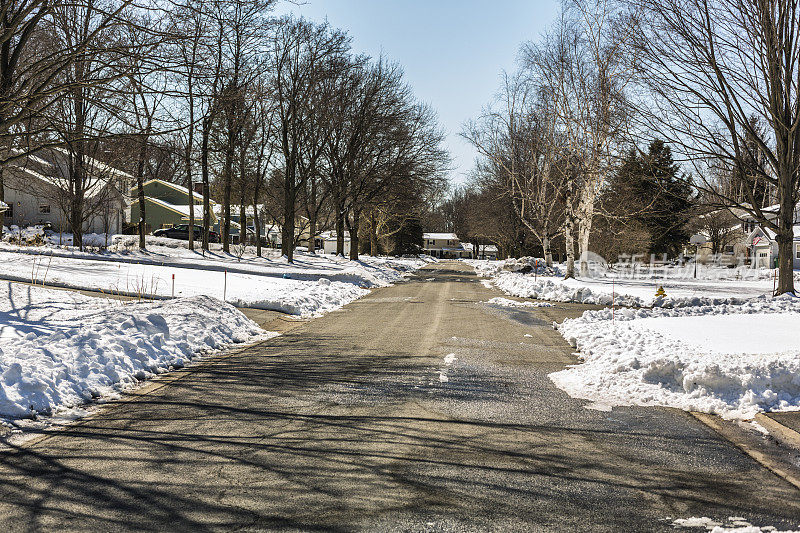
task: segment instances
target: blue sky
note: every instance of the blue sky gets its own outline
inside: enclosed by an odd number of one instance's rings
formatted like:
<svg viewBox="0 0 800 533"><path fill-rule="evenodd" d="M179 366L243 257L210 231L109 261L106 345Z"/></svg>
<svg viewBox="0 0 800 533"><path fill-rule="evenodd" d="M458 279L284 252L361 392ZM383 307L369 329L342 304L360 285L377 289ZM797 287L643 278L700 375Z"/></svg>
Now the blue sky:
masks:
<svg viewBox="0 0 800 533"><path fill-rule="evenodd" d="M476 152L457 136L464 122L478 115L482 107L488 103L498 88L501 70L514 70L517 52L521 43L538 37L555 19L559 0L306 0L299 6L285 1L277 7L277 14L291 12L316 21L327 19L334 26L348 31L352 38L354 50L376 56L381 54L403 66L407 79L419 99L429 104L438 112L441 124L448 133L447 146L454 160L451 181L462 184L473 165Z"/></svg>

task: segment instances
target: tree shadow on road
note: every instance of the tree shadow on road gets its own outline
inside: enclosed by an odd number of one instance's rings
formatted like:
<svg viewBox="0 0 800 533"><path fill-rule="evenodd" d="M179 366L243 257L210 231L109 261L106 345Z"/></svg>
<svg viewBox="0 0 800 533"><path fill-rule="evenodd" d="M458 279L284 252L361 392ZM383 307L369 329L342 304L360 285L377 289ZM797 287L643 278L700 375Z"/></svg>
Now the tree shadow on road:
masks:
<svg viewBox="0 0 800 533"><path fill-rule="evenodd" d="M668 517L743 515L754 523L789 527L800 514L797 492L704 429L675 414L675 426L607 422L591 425L568 414L564 418L507 423L501 420L442 416L435 405L476 400L507 401L510 384L487 379L462 391L408 376L430 376L430 364L401 354L359 352L345 340L292 333L266 344L194 368L165 388L112 405L94 417L55 432L32 446L18 447L0 455L0 518L13 529L194 530L249 528L299 530L424 529L432 523L460 529L635 530L672 530ZM703 462L710 455L717 463Z"/></svg>

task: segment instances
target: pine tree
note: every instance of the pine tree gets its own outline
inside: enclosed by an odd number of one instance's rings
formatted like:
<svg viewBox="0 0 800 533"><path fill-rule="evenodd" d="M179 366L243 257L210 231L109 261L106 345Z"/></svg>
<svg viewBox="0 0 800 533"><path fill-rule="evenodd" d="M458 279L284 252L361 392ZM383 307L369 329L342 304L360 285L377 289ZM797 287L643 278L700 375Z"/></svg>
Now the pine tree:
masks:
<svg viewBox="0 0 800 533"><path fill-rule="evenodd" d="M693 210L694 200L691 187L674 161L669 146L662 141L656 140L650 144L647 154L639 155L635 149L629 151L611 180L604 201L609 211L624 222L631 235L637 234L634 229L644 228L649 237L646 250L649 254L676 256L689 238L688 223Z"/></svg>
<svg viewBox="0 0 800 533"><path fill-rule="evenodd" d="M640 179L636 181L642 200L649 202L648 206L638 217L651 234L651 245L649 253L676 256L689 239L688 223L693 211L694 197L686 176L680 176L680 170L673 159L670 147L660 140L654 140L649 147L648 154L642 158Z"/></svg>

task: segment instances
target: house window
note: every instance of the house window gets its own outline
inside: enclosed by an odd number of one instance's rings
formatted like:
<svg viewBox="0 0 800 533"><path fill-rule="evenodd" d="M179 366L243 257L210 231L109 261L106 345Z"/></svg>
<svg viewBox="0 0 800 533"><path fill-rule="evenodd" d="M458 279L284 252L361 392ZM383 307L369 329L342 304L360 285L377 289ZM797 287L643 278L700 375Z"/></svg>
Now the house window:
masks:
<svg viewBox="0 0 800 533"><path fill-rule="evenodd" d="M51 213L51 209L49 204L40 204L39 207L39 214L49 214Z"/></svg>
<svg viewBox="0 0 800 533"><path fill-rule="evenodd" d="M800 244L797 244L796 247L796 259L800 259Z"/></svg>
<svg viewBox="0 0 800 533"><path fill-rule="evenodd" d="M726 245L724 251L725 254L732 255L734 252L734 246L732 245Z"/></svg>

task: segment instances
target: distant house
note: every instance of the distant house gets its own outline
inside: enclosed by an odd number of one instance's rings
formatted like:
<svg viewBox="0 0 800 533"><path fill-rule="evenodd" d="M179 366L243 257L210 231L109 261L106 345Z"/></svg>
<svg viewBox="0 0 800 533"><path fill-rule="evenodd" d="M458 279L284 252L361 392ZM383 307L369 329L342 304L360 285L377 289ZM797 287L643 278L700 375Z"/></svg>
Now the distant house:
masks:
<svg viewBox="0 0 800 533"><path fill-rule="evenodd" d="M498 256L498 250L497 246L493 245L478 245L473 257L476 259L496 260Z"/></svg>
<svg viewBox="0 0 800 533"><path fill-rule="evenodd" d="M260 229L262 244L268 246L277 247L282 244L282 227L274 222L263 207L257 212L262 224ZM231 226L230 233L234 242L238 242L241 231L241 211L239 205L232 205L230 210ZM309 236L308 219L302 216L298 216L295 225L295 232L296 238L300 245L307 245ZM245 206L246 228L249 243L255 242L255 211L252 205ZM219 220L223 220L222 211L222 205L217 204L215 211ZM316 239L321 248L322 243L321 239Z"/></svg>
<svg viewBox="0 0 800 533"><path fill-rule="evenodd" d="M4 224L21 226L48 224L58 231L71 232L68 199L70 168L73 162L68 151L60 147L41 150L6 165L4 172L4 200L8 207L4 214ZM123 227L126 201L124 192L133 178L128 174L87 156L84 162L87 186L84 197L84 219L81 230L85 233L120 233Z"/></svg>
<svg viewBox="0 0 800 533"><path fill-rule="evenodd" d="M747 241L749 242L752 255L752 264L757 267L774 268L779 255L775 232L769 229L761 227L757 227L747 235ZM793 269L800 269L800 225L795 225L793 229L794 233L793 250Z"/></svg>
<svg viewBox="0 0 800 533"><path fill-rule="evenodd" d="M337 235L335 231L324 231L319 236L322 242L323 253L328 254L335 254L337 250ZM349 232L345 231L343 236L344 242L344 255L349 257L350 251L350 239Z"/></svg>
<svg viewBox="0 0 800 533"><path fill-rule="evenodd" d="M447 259L470 258L474 257L471 245L466 247L460 241L456 234L452 233L423 233L423 252L437 258Z"/></svg>
<svg viewBox="0 0 800 533"><path fill-rule="evenodd" d="M744 210L740 209L733 209L729 212L740 222L728 229L728 237L721 251L723 263L728 258L730 263L735 263L742 259L756 267L773 268L778 257L778 248L775 232L763 226ZM800 269L800 205L795 210L794 218L793 269ZM710 241L699 247L698 252L701 261L706 260L710 257L711 247ZM761 209L769 220L777 220L778 208L777 204ZM708 236L703 231L695 235L708 240Z"/></svg>
<svg viewBox="0 0 800 533"><path fill-rule="evenodd" d="M185 224L189 222L189 207L190 201L194 203L195 224L201 225L203 220L203 196L196 192L191 192L185 187L159 179L152 179L143 183L143 187L145 199L145 228L147 233L151 233L154 229L170 228L180 224ZM135 224L141 219L138 196L139 192L138 187L133 187L130 191L128 210L128 220ZM216 202L210 201L211 211L210 215L212 226L216 226L218 219L215 212Z"/></svg>

